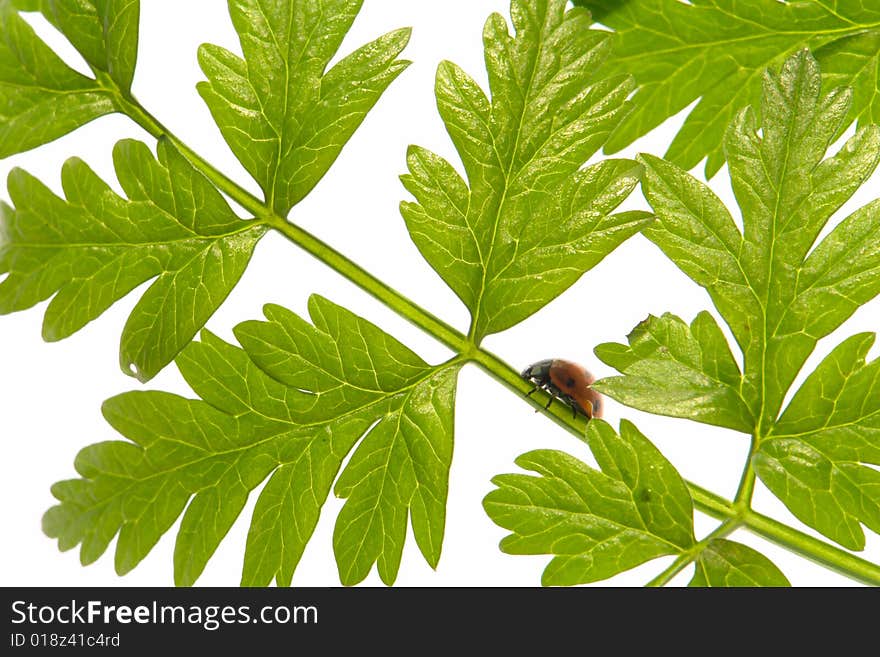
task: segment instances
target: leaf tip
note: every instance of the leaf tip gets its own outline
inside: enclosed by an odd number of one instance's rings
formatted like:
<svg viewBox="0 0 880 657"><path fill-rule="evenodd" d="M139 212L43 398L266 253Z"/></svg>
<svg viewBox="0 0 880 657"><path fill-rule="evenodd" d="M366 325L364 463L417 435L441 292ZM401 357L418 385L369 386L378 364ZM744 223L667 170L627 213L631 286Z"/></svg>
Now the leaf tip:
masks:
<svg viewBox="0 0 880 657"><path fill-rule="evenodd" d="M413 29L410 25L405 27L399 28L389 33L389 36L392 41L400 45L401 51L408 44L412 37Z"/></svg>
<svg viewBox="0 0 880 657"><path fill-rule="evenodd" d="M418 159L420 155L424 150L423 148L416 144L408 144L406 151L406 159L408 164L412 163L413 161Z"/></svg>
<svg viewBox="0 0 880 657"><path fill-rule="evenodd" d="M203 72L208 75L207 67L210 66L211 60L216 58L215 53L222 49L218 46L207 42L202 42L197 48L196 52L199 65ZM210 82L206 81L197 82L197 87L203 84L211 87Z"/></svg>
<svg viewBox="0 0 880 657"><path fill-rule="evenodd" d="M182 566L179 568L175 565L173 577L174 579L174 586L181 588L189 588L195 585L196 578L192 577L189 569Z"/></svg>
<svg viewBox="0 0 880 657"><path fill-rule="evenodd" d="M317 293L313 293L308 297L307 305L309 316L313 323L317 325L320 321L320 317L327 312L335 308L338 309L339 307L327 298Z"/></svg>
<svg viewBox="0 0 880 657"><path fill-rule="evenodd" d="M19 187L31 177L23 168L16 166L9 171L7 175L7 188L8 186L10 195L14 195L13 187ZM12 201L15 202L14 196Z"/></svg>
<svg viewBox="0 0 880 657"><path fill-rule="evenodd" d="M41 332L41 336L44 341L48 343L58 342L68 336L61 330L56 323L52 321L48 313L44 317Z"/></svg>
<svg viewBox="0 0 880 657"><path fill-rule="evenodd" d="M447 59L443 59L438 64L435 76L437 85L442 81L450 78L458 68L455 63Z"/></svg>
<svg viewBox="0 0 880 657"><path fill-rule="evenodd" d="M285 315L289 315L290 311L284 307L278 304L269 302L264 304L261 309L264 316L267 320L274 321L279 317Z"/></svg>
<svg viewBox="0 0 880 657"><path fill-rule="evenodd" d="M120 368L123 373L137 380L141 383L146 383L150 381L154 375L148 371L146 367L138 364L135 359L131 358L126 354L122 354L120 360Z"/></svg>
<svg viewBox="0 0 880 657"><path fill-rule="evenodd" d="M122 162L127 162L143 155L146 151L152 158L152 153L149 147L142 141L132 138L124 138L117 141L113 146L112 153L114 164L118 169ZM164 135L158 139L157 143L161 145Z"/></svg>
<svg viewBox="0 0 880 657"><path fill-rule="evenodd" d="M637 164L641 167L641 173L640 177L643 177L644 173L648 170L656 168L656 166L664 162L664 159L650 153L643 152L637 154L635 160Z"/></svg>
<svg viewBox="0 0 880 657"><path fill-rule="evenodd" d="M132 571L136 567L137 563L132 563L130 559L129 559L117 549L114 567L116 574L121 577L126 575ZM87 565L85 562L83 565Z"/></svg>
<svg viewBox="0 0 880 657"><path fill-rule="evenodd" d="M134 393L120 393L105 400L101 405L100 409L102 415L107 422L113 425L115 418L119 415L121 407L127 395Z"/></svg>
<svg viewBox="0 0 880 657"><path fill-rule="evenodd" d="M503 37L510 37L507 20L501 13L496 11L491 13L488 17L484 25L483 36L485 42Z"/></svg>
<svg viewBox="0 0 880 657"><path fill-rule="evenodd" d="M41 530L49 539L55 539L59 537L59 534L55 517L61 510L61 505L54 505L44 512L41 518ZM58 485L53 485L53 489Z"/></svg>
<svg viewBox="0 0 880 657"><path fill-rule="evenodd" d="M553 587L557 586L555 574L552 570L552 561L544 570L541 575L541 587Z"/></svg>
<svg viewBox="0 0 880 657"><path fill-rule="evenodd" d="M619 429L618 433L622 438L626 434L627 436L638 435L642 435L641 433L633 422L625 418L621 418L619 425Z"/></svg>

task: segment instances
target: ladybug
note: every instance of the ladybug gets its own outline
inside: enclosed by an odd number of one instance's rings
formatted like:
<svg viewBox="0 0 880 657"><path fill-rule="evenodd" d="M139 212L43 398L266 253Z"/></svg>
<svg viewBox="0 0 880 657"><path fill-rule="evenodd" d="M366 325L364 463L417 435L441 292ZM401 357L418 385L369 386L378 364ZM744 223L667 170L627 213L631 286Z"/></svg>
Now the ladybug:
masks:
<svg viewBox="0 0 880 657"><path fill-rule="evenodd" d="M562 359L548 359L532 364L521 373L521 377L535 386L525 396L529 396L540 388L548 393L550 398L545 408L549 408L554 399L558 399L572 408L575 418L579 412L589 418L602 418L602 396L590 388L595 379L590 372L578 364Z"/></svg>

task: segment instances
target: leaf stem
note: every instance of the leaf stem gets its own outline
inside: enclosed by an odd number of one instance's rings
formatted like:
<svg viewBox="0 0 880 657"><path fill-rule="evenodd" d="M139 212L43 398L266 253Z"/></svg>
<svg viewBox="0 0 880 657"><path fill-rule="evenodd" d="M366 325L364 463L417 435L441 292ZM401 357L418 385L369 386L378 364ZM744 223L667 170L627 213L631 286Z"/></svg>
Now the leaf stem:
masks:
<svg viewBox="0 0 880 657"><path fill-rule="evenodd" d="M707 515L711 517L719 519L732 518L737 516L737 511L734 503L719 495L707 490L692 482L686 482L690 492L696 508Z"/></svg>
<svg viewBox="0 0 880 657"><path fill-rule="evenodd" d="M117 107L150 134L158 140L165 139L174 145L188 161L218 188L256 218L265 220L274 215L266 204L213 166L178 138L145 109L133 96L126 96L117 87L109 90L114 93Z"/></svg>
<svg viewBox="0 0 880 657"><path fill-rule="evenodd" d="M465 336L454 328L410 300L310 233L287 221L274 216L268 221L269 225L277 230L290 241L331 268L415 325L427 332L466 360L471 360L475 349Z"/></svg>
<svg viewBox="0 0 880 657"><path fill-rule="evenodd" d="M222 191L257 218L262 220L305 251L333 269L382 303L434 337L458 354L462 362L473 362L504 386L520 395L538 409L545 410L541 398L524 396L532 388L516 371L495 355L478 347L465 335L391 288L342 254L301 228L276 215L267 205L210 164L175 136L133 98L113 88L119 109L157 139L167 139L204 175ZM696 508L712 517L735 520L755 533L794 552L858 581L880 586L880 567L835 547L725 499L692 483L687 482ZM544 412L555 422L583 441L587 421L580 416L573 418L568 408L560 404ZM740 492L754 487L754 473L749 464L745 470Z"/></svg>
<svg viewBox="0 0 880 657"><path fill-rule="evenodd" d="M647 587L661 587L667 584L680 572L699 557L702 552L706 549L713 540L727 536L735 530L739 525L739 521L731 519L726 520L702 540L696 544L673 561L672 564L645 585Z"/></svg>
<svg viewBox="0 0 880 657"><path fill-rule="evenodd" d="M582 440L584 440L588 421L580 414L576 415L572 413L571 408L563 404L551 405L548 409L546 405L547 397L536 395L525 397L532 390L534 386L523 378L505 362L495 355L479 347L473 354L472 361L491 377L521 397L538 411L542 411L553 421Z"/></svg>
<svg viewBox="0 0 880 657"><path fill-rule="evenodd" d="M744 466L740 481L734 500L736 505L745 510L750 508L756 482L756 473L752 463L752 459L757 449L759 438L753 435L748 456Z"/></svg>
<svg viewBox="0 0 880 657"><path fill-rule="evenodd" d="M747 509L742 515L743 525L754 533L801 556L850 578L872 586L880 586L880 566L815 538L775 520Z"/></svg>
<svg viewBox="0 0 880 657"><path fill-rule="evenodd" d="M724 520L737 517L741 527L773 543L849 578L873 586L880 586L880 566L839 548L750 509L738 509L736 505L694 484L687 482L696 506L707 515Z"/></svg>
<svg viewBox="0 0 880 657"><path fill-rule="evenodd" d="M126 98L116 89L116 96L119 109L157 139L168 139L192 165L204 175L220 190L257 218L262 220L311 255L330 267L420 328L432 335L452 350L467 357L472 351L471 344L466 336L427 311L419 307L321 240L276 214L268 205L240 186L201 157L163 125L132 97Z"/></svg>

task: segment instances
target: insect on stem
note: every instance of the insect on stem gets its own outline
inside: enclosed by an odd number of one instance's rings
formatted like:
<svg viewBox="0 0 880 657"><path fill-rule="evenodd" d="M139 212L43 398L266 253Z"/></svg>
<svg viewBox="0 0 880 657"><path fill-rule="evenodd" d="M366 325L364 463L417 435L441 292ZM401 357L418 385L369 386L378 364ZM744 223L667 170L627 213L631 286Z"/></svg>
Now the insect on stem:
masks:
<svg viewBox="0 0 880 657"><path fill-rule="evenodd" d="M588 418L601 417L602 409L601 395L590 388L595 379L586 369L575 363L560 359L549 359L532 364L521 373L521 377L535 386L526 394L528 398L535 390L540 389L548 393L550 397L544 409L548 411L554 399L558 399L572 410L573 418L576 418L579 412Z"/></svg>

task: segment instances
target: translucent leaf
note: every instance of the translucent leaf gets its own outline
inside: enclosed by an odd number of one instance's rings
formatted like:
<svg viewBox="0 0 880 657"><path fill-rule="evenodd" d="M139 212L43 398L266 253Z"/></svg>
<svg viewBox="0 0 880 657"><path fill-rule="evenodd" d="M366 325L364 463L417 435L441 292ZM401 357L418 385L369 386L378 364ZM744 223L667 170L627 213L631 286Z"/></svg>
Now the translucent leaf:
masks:
<svg viewBox="0 0 880 657"><path fill-rule="evenodd" d="M724 539L713 539L701 553L696 563L695 573L688 586L693 587L786 587L790 585L787 579L777 567L765 557L750 547Z"/></svg>
<svg viewBox="0 0 880 657"><path fill-rule="evenodd" d="M175 583L192 585L242 510L251 491L269 478L256 503L247 542L241 583L248 586L289 585L335 480L337 495L348 498L336 522L334 542L342 583L353 584L365 578L375 562L385 583L395 582L409 520L417 543L429 564L436 567L443 539L447 484L452 452L453 410L458 364L431 366L377 327L320 297L312 297L309 306L313 325L279 306L266 306L267 321L242 323L235 331L244 348L234 347L206 332L180 355L176 363L199 400L190 400L160 392L132 392L107 401L104 416L128 441L101 443L83 449L75 462L80 478L57 483L52 491L60 503L44 515L44 529L65 550L80 544L83 564L97 560L117 534L116 567L120 575L134 568L183 514L175 548ZM353 448L354 452L345 468L341 465Z"/></svg>
<svg viewBox="0 0 880 657"><path fill-rule="evenodd" d="M496 13L485 23L484 40L491 99L464 70L447 61L439 66L435 85L439 111L465 168L467 182L445 159L421 147L411 147L408 156L409 173L401 179L416 201L402 203L401 210L411 236L425 258L467 306L472 316L471 334L478 343L484 336L512 327L550 302L651 219L643 212L612 213L637 184L641 169L627 160L609 161L581 170L630 108L626 99L633 86L627 75L604 79L596 72L608 58L608 34L590 29L589 15L581 10L566 11L566 0L531 1L515 0L510 4L515 34L511 36L505 19Z"/></svg>
<svg viewBox="0 0 880 657"><path fill-rule="evenodd" d="M501 542L502 551L512 554L552 554L554 558L544 571L542 582L546 585L574 585L605 579L659 556L683 553L693 546L693 504L685 483L675 469L633 425L624 421L619 435L605 421L593 420L588 424L587 441L601 467L601 472L562 452L545 450L527 453L516 460L518 465L539 475L509 474L496 476L492 482L498 487L484 499L484 508L495 523L513 532Z"/></svg>
<svg viewBox="0 0 880 657"><path fill-rule="evenodd" d="M13 0L0 0L0 159L28 150L54 140L99 117L117 111L115 92L96 79L85 76L68 67L36 34L19 14ZM136 56L139 3L122 0L103 0L92 2L68 0L43 0L40 4L49 19L70 39L96 71L109 73L126 90L130 87Z"/></svg>
<svg viewBox="0 0 880 657"><path fill-rule="evenodd" d="M632 334L629 345L603 345L596 353L625 375L597 383L597 388L638 408L732 428L754 436L753 464L761 479L799 519L851 550L865 547L863 526L880 533L880 438L876 417L880 412L876 365L864 362L874 335L857 335L837 347L807 379L785 410L782 402L818 341L840 327L858 308L880 294L880 202L870 203L839 222L820 240L820 234L834 214L870 176L880 160L880 127L861 127L836 155L825 156L849 116L852 94L845 90L822 91L819 64L804 50L787 60L778 74L766 74L760 124L751 108L740 112L730 126L725 143L733 187L742 215L743 232L711 190L675 165L646 155L643 189L658 218L645 232L683 271L706 290L734 336L744 359L740 378L719 329L698 318L689 330L677 317L652 318ZM711 339L713 355L707 357L702 340Z"/></svg>
<svg viewBox="0 0 880 657"><path fill-rule="evenodd" d="M0 271L9 274L0 285L0 313L19 312L51 297L44 319L43 332L45 340L59 340L73 334L143 282L155 279L131 313L122 335L120 355L122 369L146 382L170 362L204 325L234 287L245 270L255 246L267 229L260 223L238 219L220 193L168 142L160 141L157 160L144 143L128 140L119 142L113 152L117 176L128 198L120 197L82 161L73 157L61 170L65 199L58 198L34 177L17 168L10 173L8 187L15 208L0 204Z"/></svg>
<svg viewBox="0 0 880 657"><path fill-rule="evenodd" d="M840 129L857 120L860 128L875 123L880 107L877 91L880 80L877 43L880 36L880 10L874 3L846 0L821 0L806 2L775 2L767 0L696 0L688 3L665 0L575 0L574 4L589 8L597 21L615 30L614 57L608 66L611 74L633 74L639 86L634 99L636 109L619 125L605 149L610 153L620 150L698 100L664 156L687 171L706 159L706 174L711 177L721 168L726 157L722 141L728 125L743 106L760 104L764 69L780 67L789 56L806 47L813 48L831 87L849 86L855 89L855 100Z"/></svg>
<svg viewBox="0 0 880 657"><path fill-rule="evenodd" d="M361 7L362 0L229 0L230 13L241 44L243 59L223 48L208 44L201 47L198 59L208 80L197 86L234 154L264 190L266 203L282 217L311 191L337 158L341 150L392 81L408 66L408 62L396 59L409 40L409 29L387 34L353 52L327 70Z"/></svg>

